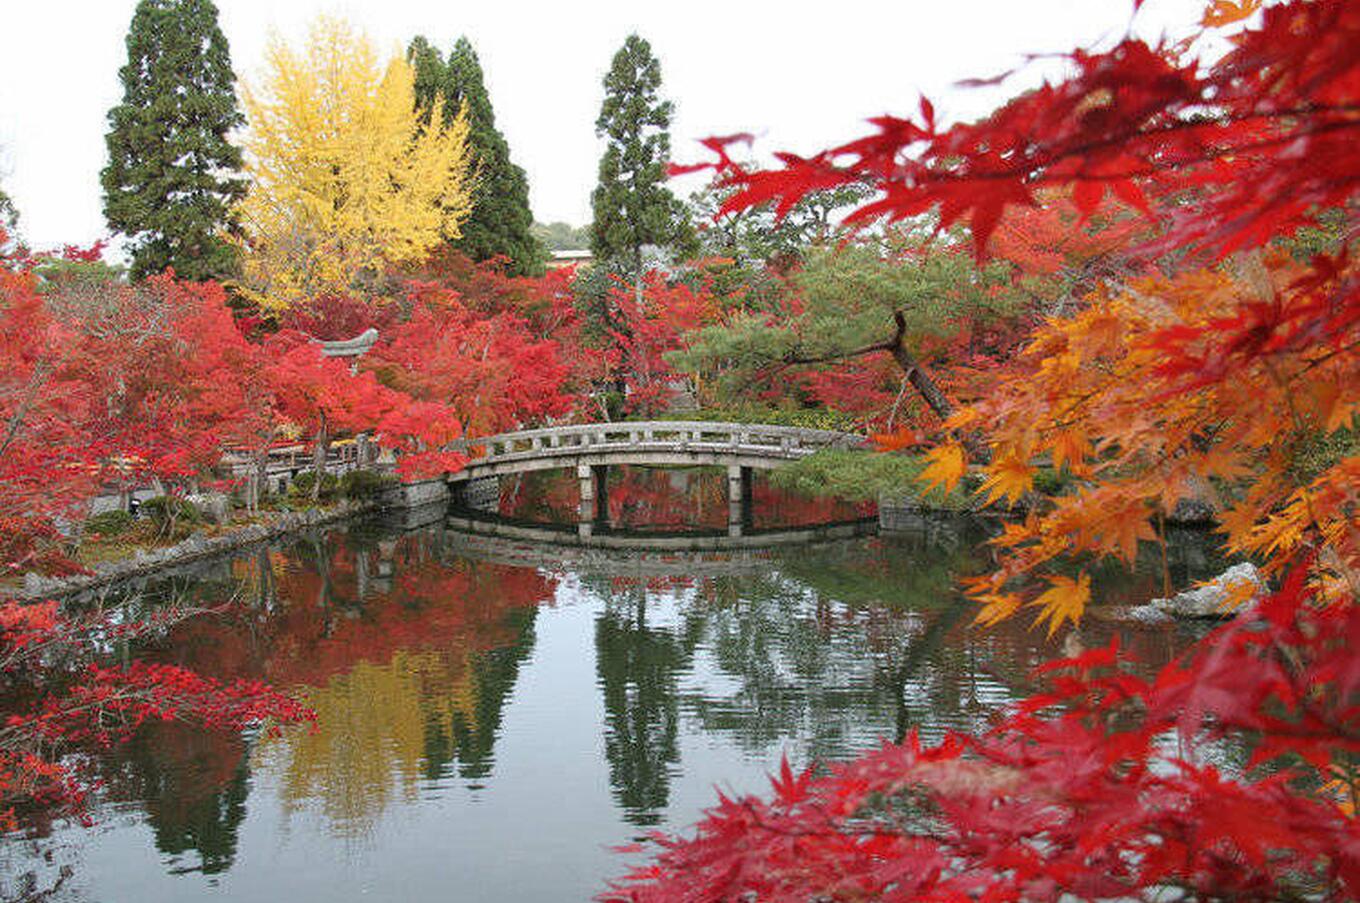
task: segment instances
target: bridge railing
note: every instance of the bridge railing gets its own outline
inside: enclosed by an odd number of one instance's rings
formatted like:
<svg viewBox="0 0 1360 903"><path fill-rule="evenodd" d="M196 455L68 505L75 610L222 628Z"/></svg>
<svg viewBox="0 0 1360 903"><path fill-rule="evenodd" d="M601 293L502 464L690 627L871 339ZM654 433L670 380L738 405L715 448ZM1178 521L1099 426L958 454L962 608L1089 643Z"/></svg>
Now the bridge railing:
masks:
<svg viewBox="0 0 1360 903"><path fill-rule="evenodd" d="M474 460L485 461L623 450L673 449L701 451L739 451L793 459L826 448L847 448L862 443L862 437L839 432L795 427L699 421L624 421L620 422L565 426L513 432L461 440L446 447L450 450L468 452Z"/></svg>

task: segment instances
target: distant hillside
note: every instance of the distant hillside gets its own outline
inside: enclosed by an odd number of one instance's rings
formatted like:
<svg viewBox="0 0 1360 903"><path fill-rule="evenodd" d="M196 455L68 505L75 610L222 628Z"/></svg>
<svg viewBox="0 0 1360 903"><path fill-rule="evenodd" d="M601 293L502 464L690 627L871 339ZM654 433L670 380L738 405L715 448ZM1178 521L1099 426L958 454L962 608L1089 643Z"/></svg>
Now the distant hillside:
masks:
<svg viewBox="0 0 1360 903"><path fill-rule="evenodd" d="M575 251L588 250L590 246L590 225L575 227L561 221L547 224L536 222L532 225L532 234L540 240L549 251Z"/></svg>

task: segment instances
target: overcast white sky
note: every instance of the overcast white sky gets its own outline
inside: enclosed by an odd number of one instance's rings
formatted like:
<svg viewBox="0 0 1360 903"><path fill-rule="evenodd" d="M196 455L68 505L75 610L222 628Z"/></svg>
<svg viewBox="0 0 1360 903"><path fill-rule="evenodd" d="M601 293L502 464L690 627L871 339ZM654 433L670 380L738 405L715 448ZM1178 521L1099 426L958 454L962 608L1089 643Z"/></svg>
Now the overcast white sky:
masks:
<svg viewBox="0 0 1360 903"><path fill-rule="evenodd" d="M672 145L676 159L688 162L702 156L693 139L745 130L759 135L759 149L811 152L860 134L868 116L913 110L922 91L956 119L978 116L1000 100L998 93L953 88L960 78L991 75L1021 63L1025 54L1055 52L1119 37L1131 26L1131 0L899 0L823 2L732 0L576 0L569 2L418 0L217 0L236 72L248 80L257 73L271 28L296 41L319 11L342 14L393 50L422 33L446 51L460 34L468 34L480 56L499 124L509 141L514 160L528 171L536 219L586 223L599 150L592 126L601 100L603 74L622 39L634 29L651 42L662 63L664 92L677 106ZM116 72L125 59L124 36L137 0L0 0L6 7L0 32L0 180L21 210L21 234L36 248L94 241L105 234L97 175L104 164L105 113L121 96ZM1148 0L1132 25L1143 36L1183 35L1202 13L1203 0ZM1033 71L1004 90L1010 93L1039 77Z"/></svg>

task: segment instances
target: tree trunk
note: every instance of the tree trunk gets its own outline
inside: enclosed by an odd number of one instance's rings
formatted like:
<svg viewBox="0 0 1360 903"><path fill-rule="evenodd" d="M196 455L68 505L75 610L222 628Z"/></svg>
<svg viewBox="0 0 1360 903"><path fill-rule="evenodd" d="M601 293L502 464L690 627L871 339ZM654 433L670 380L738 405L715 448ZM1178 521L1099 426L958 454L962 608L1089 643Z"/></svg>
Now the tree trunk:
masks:
<svg viewBox="0 0 1360 903"><path fill-rule="evenodd" d="M894 313L896 330L894 338L889 349L894 359L905 373L907 379L942 421L954 413L954 406L937 386L929 374L916 360L906 347L905 342L906 325L904 316L900 311Z"/></svg>
<svg viewBox="0 0 1360 903"><path fill-rule="evenodd" d="M318 500L325 472L329 441L325 416L321 414L320 425L315 439L314 456L314 480L311 492L311 498L314 502Z"/></svg>
<svg viewBox="0 0 1360 903"><path fill-rule="evenodd" d="M635 302L639 312L643 312L645 301L644 295L643 274L642 267L643 259L641 245L635 247L634 251L635 263L634 286Z"/></svg>
<svg viewBox="0 0 1360 903"><path fill-rule="evenodd" d="M254 472L252 478L252 513L258 513L263 496L267 490L267 474L269 450L268 445L263 445L256 456Z"/></svg>

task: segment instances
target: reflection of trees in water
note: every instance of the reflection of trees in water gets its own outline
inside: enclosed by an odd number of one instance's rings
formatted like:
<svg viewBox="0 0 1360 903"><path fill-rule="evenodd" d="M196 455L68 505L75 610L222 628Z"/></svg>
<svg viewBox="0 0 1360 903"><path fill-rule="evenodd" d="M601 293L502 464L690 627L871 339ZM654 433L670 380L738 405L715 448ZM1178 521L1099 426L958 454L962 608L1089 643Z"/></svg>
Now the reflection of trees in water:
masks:
<svg viewBox="0 0 1360 903"><path fill-rule="evenodd" d="M905 664L912 656L926 664L915 640L943 643L940 629L930 626L961 611L951 590L952 580L967 564L969 546L960 544L952 557L922 544L849 542L799 549L780 558L769 576L645 582L586 578L582 583L605 601L595 626L597 670L606 712L605 746L615 798L631 824L657 824L669 800L669 782L679 765L679 718L692 717L704 731L732 736L750 754L766 758L774 747L798 737L811 758L840 758L884 735L892 735L903 718L903 683L918 676ZM942 708L957 707L957 702L942 700Z"/></svg>
<svg viewBox="0 0 1360 903"><path fill-rule="evenodd" d="M688 667L698 637L690 630L648 625L648 587L615 580L606 593L606 605L595 621L597 674L606 713L604 745L614 795L630 824L657 825L669 799L669 783L678 761L678 678Z"/></svg>
<svg viewBox="0 0 1360 903"><path fill-rule="evenodd" d="M453 709L446 717L432 717L427 720L424 753L425 777L434 780L455 771L462 779L483 779L491 773L494 745L500 727L504 706L514 689L521 664L529 657L534 645L533 626L537 608L512 610L506 617L507 622L516 626L518 638L514 643L477 654L471 666L475 681L468 707Z"/></svg>
<svg viewBox="0 0 1360 903"><path fill-rule="evenodd" d="M1020 619L983 632L970 629L973 609L954 590L956 577L988 565L977 535L938 530L915 538L859 540L786 550L773 558L768 575L646 582L584 576L581 585L602 601L594 626L596 673L606 712L603 743L615 799L630 823L658 823L670 801L670 782L680 769L680 736L686 727L728 737L753 756L768 759L794 739L799 757L842 758L876 741L917 727L930 738L950 727L985 726L995 708L1031 689L1031 667L1063 651L1064 636L1050 643ZM193 587L192 601L211 603L237 597L241 604L176 625L161 643L144 643L130 654L181 664L222 679L257 678L306 690L322 716L316 734L300 730L260 744L257 762L277 774L287 808L318 811L342 837L363 836L392 803L411 797L427 779L481 780L490 774L503 711L532 647L538 602L552 598L556 580L536 570L462 559L438 528L398 536L371 529L321 532L217 566ZM160 849L181 869L192 851L205 873L230 868L246 803L248 752L239 738L175 730L171 724L111 756L105 765L112 797L141 800ZM1140 630L1088 622L1075 639L1087 647L1103 644L1116 629L1150 668L1170 658L1187 640L1176 627Z"/></svg>
<svg viewBox="0 0 1360 903"><path fill-rule="evenodd" d="M211 874L227 871L235 860L239 828L245 816L248 779L244 742L238 736L173 722L147 724L129 741L102 763L101 774L110 798L141 801L158 850L171 857L171 873L195 872ZM191 851L197 854L196 866L183 862L181 856Z"/></svg>
<svg viewBox="0 0 1360 903"><path fill-rule="evenodd" d="M16 835L6 836L0 844L0 903L61 903L67 901L82 903L87 899L70 883L79 873L82 863L82 849L76 844L39 836Z"/></svg>
<svg viewBox="0 0 1360 903"><path fill-rule="evenodd" d="M291 731L286 738L262 744L256 764L281 776L280 794L289 812L317 808L340 837L363 837L392 802L415 799L427 767L428 738L433 734L452 735L455 720L478 733L476 668L456 652L451 655L441 652L400 650L383 663L363 661L304 693L305 700L318 714L316 731ZM445 750L446 761L456 756L459 750Z"/></svg>
<svg viewBox="0 0 1360 903"><path fill-rule="evenodd" d="M1189 639L1174 628L1086 626L1082 633L1050 639L1018 619L985 631L972 628L973 608L954 589L957 576L983 566L977 544L964 535L941 546L938 537L829 544L787 552L768 576L643 582L595 579L582 582L606 601L596 624L597 669L607 715L605 745L615 797L629 822L644 825L658 821L669 797L669 780L679 769L677 737L684 717L706 732L727 735L750 755L766 760L796 740L800 759L843 759L885 738L897 740L913 729L934 740L949 729L985 729L1001 707L1034 690L1033 667L1078 646L1105 644L1115 629L1149 672L1184 648Z"/></svg>
<svg viewBox="0 0 1360 903"><path fill-rule="evenodd" d="M320 715L315 733L302 728L261 743L255 761L278 773L285 805L291 811L315 806L343 837L365 834L391 801L412 797L421 781L452 775L474 780L490 773L502 710L532 645L537 603L553 596L554 579L529 570L471 562L448 554L440 529L429 529L401 535L357 525L344 530L314 532L288 543L283 550L260 550L233 561L227 571L232 579L199 584L194 602L209 603L235 597L241 601L224 612L196 617L176 625L162 641L136 650L139 657L185 665L220 679L256 678L299 690ZM199 744L227 744L216 754L231 765L206 769L207 752L185 753L186 762L161 762L174 748L140 750L112 762L124 798L143 800L164 853L200 849L205 869L229 866L236 821L224 821L231 812L244 813L246 767L240 739L197 733ZM210 815L215 805L231 842L217 842ZM169 802L172 798L190 808L182 812Z"/></svg>
<svg viewBox="0 0 1360 903"><path fill-rule="evenodd" d="M268 746L269 765L282 776L284 801L291 810L316 804L339 835L353 837L367 833L393 800L414 798L421 782L455 773L468 780L488 775L502 711L532 645L537 603L551 596L552 583L535 572L445 558L436 530L333 559L327 569L307 568L279 579L287 595L327 601L285 613L287 642L279 645L269 670L307 688L305 698L318 713L317 731L291 731L286 739Z"/></svg>
<svg viewBox="0 0 1360 903"><path fill-rule="evenodd" d="M891 700L874 687L873 674L882 667L894 644L920 630L920 617L914 613L851 608L798 581L777 576L741 587L739 600L710 607L704 615L704 640L710 660L703 663L719 675L736 681L736 691L715 695L702 683L686 693L682 707L708 731L732 735L747 752L763 756L771 747L798 737L812 757L841 756L854 737L884 722L891 714Z"/></svg>
<svg viewBox="0 0 1360 903"><path fill-rule="evenodd" d="M800 737L810 758L841 758L881 737L894 738L905 722L957 720L960 701L950 688L933 685L942 668L938 656L949 630L964 609L954 584L958 576L978 566L975 541L965 534L941 543L939 536L837 543L789 551L778 560L776 574L717 594L739 600L711 607L704 631L718 671L737 680L738 691L721 698L694 692L683 703L706 729L730 733L750 753L764 755L772 745ZM932 701L930 712L910 712L906 701L922 696Z"/></svg>

